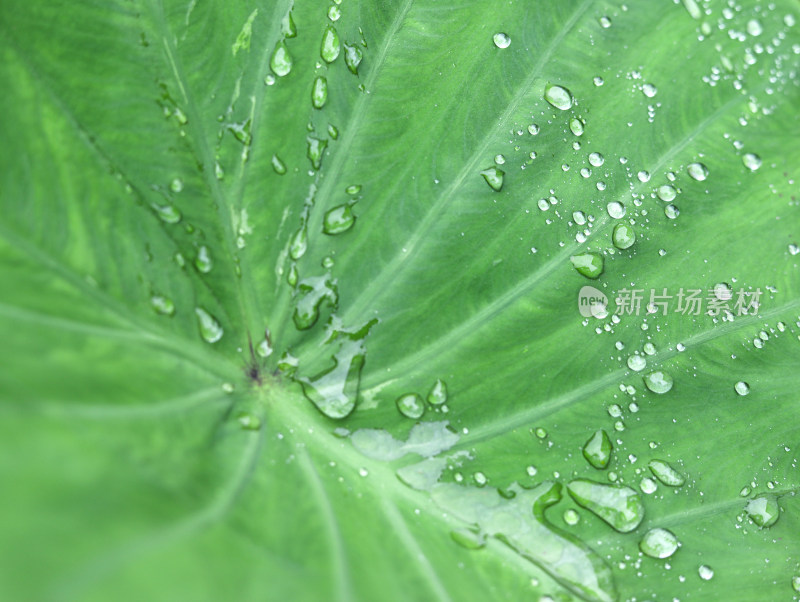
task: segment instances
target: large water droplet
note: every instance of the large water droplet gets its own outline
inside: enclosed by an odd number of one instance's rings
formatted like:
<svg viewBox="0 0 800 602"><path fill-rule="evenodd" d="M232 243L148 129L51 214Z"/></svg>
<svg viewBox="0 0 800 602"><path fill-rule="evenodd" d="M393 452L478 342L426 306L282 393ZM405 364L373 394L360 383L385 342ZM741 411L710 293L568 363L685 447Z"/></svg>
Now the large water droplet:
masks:
<svg viewBox="0 0 800 602"><path fill-rule="evenodd" d="M748 169L752 171L756 171L760 168L762 164L762 160L758 155L751 153L744 154L742 159L744 166Z"/></svg>
<svg viewBox="0 0 800 602"><path fill-rule="evenodd" d="M202 337L207 343L214 343L220 340L224 334L224 330L216 319L204 309L197 307L195 311L197 317L199 330Z"/></svg>
<svg viewBox="0 0 800 602"><path fill-rule="evenodd" d="M506 34L502 32L498 32L493 35L493 41L496 47L503 49L508 48L511 42L511 38Z"/></svg>
<svg viewBox="0 0 800 602"><path fill-rule="evenodd" d="M320 307L323 301L327 301L334 308L338 301L338 295L335 285L329 276L308 277L300 281L297 286L297 296L295 300L295 308L293 319L296 327L300 330L305 330L312 327L318 319Z"/></svg>
<svg viewBox="0 0 800 602"><path fill-rule="evenodd" d="M545 87L544 96L545 100L554 107L560 110L567 110L571 108L574 100L571 93L568 89L558 85L548 83Z"/></svg>
<svg viewBox="0 0 800 602"><path fill-rule="evenodd" d="M657 93L657 87L650 83L645 83L642 87L642 91L645 96L649 98L654 97Z"/></svg>
<svg viewBox="0 0 800 602"><path fill-rule="evenodd" d="M709 169L702 163L697 162L687 165L687 171L690 177L698 181L702 181L706 180L709 174Z"/></svg>
<svg viewBox="0 0 800 602"><path fill-rule="evenodd" d="M489 186L494 190L499 192L502 188L504 179L505 172L494 166L493 166L480 172Z"/></svg>
<svg viewBox="0 0 800 602"><path fill-rule="evenodd" d="M194 264L197 270L202 273L205 274L209 273L213 268L213 261L209 250L207 246L203 245L198 248Z"/></svg>
<svg viewBox="0 0 800 602"><path fill-rule="evenodd" d="M676 198L677 193L674 187L668 184L666 184L659 187L656 192L657 196L664 202L670 202Z"/></svg>
<svg viewBox="0 0 800 602"><path fill-rule="evenodd" d="M282 40L276 44L270 59L270 68L278 77L284 77L290 73L293 63L292 58L286 45Z"/></svg>
<svg viewBox="0 0 800 602"><path fill-rule="evenodd" d="M659 528L655 528L648 531L643 537L639 544L639 548L644 554L653 558L664 559L672 556L678 548L679 543L675 535L667 529Z"/></svg>
<svg viewBox="0 0 800 602"><path fill-rule="evenodd" d="M354 225L356 217L354 216L350 205L344 204L334 207L325 213L323 221L323 233L330 235L339 234L348 231Z"/></svg>
<svg viewBox="0 0 800 602"><path fill-rule="evenodd" d="M746 505L745 510L749 517L756 525L766 528L771 526L776 523L780 515L780 508L776 497L768 494L762 494L750 500Z"/></svg>
<svg viewBox="0 0 800 602"><path fill-rule="evenodd" d="M612 444L608 435L605 430L597 430L585 444L582 451L584 457L594 468L603 469L607 467L611 458Z"/></svg>
<svg viewBox="0 0 800 602"><path fill-rule="evenodd" d="M635 243L636 237L635 230L629 225L624 223L620 223L615 225L612 236L612 241L614 246L622 250L630 248Z"/></svg>
<svg viewBox="0 0 800 602"><path fill-rule="evenodd" d="M313 82L311 95L312 101L312 105L317 109L322 109L327 101L328 90L327 79L323 76L317 76Z"/></svg>
<svg viewBox="0 0 800 602"><path fill-rule="evenodd" d="M311 162L312 166L316 171L320 168L323 155L328 143L327 139L319 139L309 135L307 138L308 147L307 145L307 157Z"/></svg>
<svg viewBox="0 0 800 602"><path fill-rule="evenodd" d="M434 406L440 406L447 402L448 395L446 383L440 379L437 380L431 389L427 397L427 402Z"/></svg>
<svg viewBox="0 0 800 602"><path fill-rule="evenodd" d="M645 357L641 355L635 354L628 357L627 364L630 369L634 371L638 372L642 370L646 367L647 362Z"/></svg>
<svg viewBox="0 0 800 602"><path fill-rule="evenodd" d="M607 485L583 479L576 479L567 484L567 489L576 503L592 512L620 532L629 532L636 528L644 518L644 507L639 494L633 488Z"/></svg>
<svg viewBox="0 0 800 602"><path fill-rule="evenodd" d="M395 402L398 409L402 415L412 419L417 419L421 418L425 411L425 405L423 400L419 394L415 393L401 395Z"/></svg>
<svg viewBox="0 0 800 602"><path fill-rule="evenodd" d="M604 260L602 255L592 252L585 253L571 256L570 260L577 271L584 276L591 279L597 279L603 273L604 265Z"/></svg>
<svg viewBox="0 0 800 602"><path fill-rule="evenodd" d="M648 467L656 478L665 485L673 487L681 487L685 482L685 477L676 470L668 463L664 460L654 459L649 462Z"/></svg>
<svg viewBox="0 0 800 602"><path fill-rule="evenodd" d="M354 74L358 75L358 68L363 58L363 54L360 48L355 45L349 45L345 43L344 45L345 51L345 62L349 70Z"/></svg>
<svg viewBox="0 0 800 602"><path fill-rule="evenodd" d="M323 33L320 50L320 55L323 60L328 63L331 63L336 60L340 53L340 41L338 33L333 25L328 25Z"/></svg>
<svg viewBox="0 0 800 602"><path fill-rule="evenodd" d="M607 209L609 216L615 219L620 219L625 216L626 212L626 207L621 203L617 201L612 201L607 204Z"/></svg>
<svg viewBox="0 0 800 602"><path fill-rule="evenodd" d="M664 394L671 390L674 382L672 377L668 374L662 371L655 371L645 375L643 379L647 388L654 393L659 394Z"/></svg>
<svg viewBox="0 0 800 602"><path fill-rule="evenodd" d="M303 387L304 394L325 415L334 419L342 419L349 415L355 407L360 381L361 370L364 364L365 352L362 342L348 338L344 340L339 350L333 358L334 363L332 367L311 379L302 377L297 379Z"/></svg>

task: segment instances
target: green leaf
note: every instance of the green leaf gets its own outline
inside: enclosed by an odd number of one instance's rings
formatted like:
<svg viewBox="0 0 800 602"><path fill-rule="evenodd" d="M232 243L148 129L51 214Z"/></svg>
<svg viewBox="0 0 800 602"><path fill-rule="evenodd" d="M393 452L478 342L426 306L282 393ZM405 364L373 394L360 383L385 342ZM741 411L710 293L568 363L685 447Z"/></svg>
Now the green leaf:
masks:
<svg viewBox="0 0 800 602"><path fill-rule="evenodd" d="M579 599L784 600L800 584L796 405L800 370L800 235L796 184L800 178L800 37L794 0L615 4L588 0L508 3L371 0L325 6L308 0L214 1L131 0L0 3L0 211L0 367L2 599L220 600L374 600Z"/></svg>

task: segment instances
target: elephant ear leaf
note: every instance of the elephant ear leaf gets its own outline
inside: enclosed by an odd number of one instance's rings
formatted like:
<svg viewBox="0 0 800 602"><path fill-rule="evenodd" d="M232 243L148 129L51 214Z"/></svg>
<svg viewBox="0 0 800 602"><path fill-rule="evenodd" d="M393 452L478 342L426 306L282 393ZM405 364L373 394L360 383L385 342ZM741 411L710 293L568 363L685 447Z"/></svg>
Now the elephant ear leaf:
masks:
<svg viewBox="0 0 800 602"><path fill-rule="evenodd" d="M218 600L232 597L245 600L787 600L800 595L797 394L800 378L800 113L800 33L795 0L636 2L623 5L587 0L491 3L426 0L297 1L5 0L0 4L0 333L1 598L11 600Z"/></svg>

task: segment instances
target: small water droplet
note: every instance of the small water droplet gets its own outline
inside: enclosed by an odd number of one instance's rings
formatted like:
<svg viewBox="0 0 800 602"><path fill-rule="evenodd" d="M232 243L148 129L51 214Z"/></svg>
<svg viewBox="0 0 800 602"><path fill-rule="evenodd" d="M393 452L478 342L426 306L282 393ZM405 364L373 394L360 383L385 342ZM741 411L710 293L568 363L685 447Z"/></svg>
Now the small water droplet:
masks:
<svg viewBox="0 0 800 602"><path fill-rule="evenodd" d="M563 519L566 524L572 526L576 525L580 520L580 516L576 510L572 509L567 509L563 515Z"/></svg>
<svg viewBox="0 0 800 602"><path fill-rule="evenodd" d="M611 440L605 430L597 430L585 444L582 451L584 457L595 469L603 469L607 467L611 458L612 446Z"/></svg>
<svg viewBox="0 0 800 602"><path fill-rule="evenodd" d="M473 479L478 487L483 487L487 484L488 480L484 473L478 471L473 474Z"/></svg>
<svg viewBox="0 0 800 602"><path fill-rule="evenodd" d="M286 166L276 153L271 158L271 163L274 170L278 175L282 175L286 173L287 169Z"/></svg>
<svg viewBox="0 0 800 602"><path fill-rule="evenodd" d="M361 185L349 185L345 190L346 193L350 195L357 195L361 190Z"/></svg>
<svg viewBox="0 0 800 602"><path fill-rule="evenodd" d="M323 233L330 235L336 235L347 231L352 228L355 222L356 218L353 214L350 205L343 204L335 207L325 213L323 221Z"/></svg>
<svg viewBox="0 0 800 602"><path fill-rule="evenodd" d="M654 393L659 394L664 394L671 390L673 386L673 378L668 374L662 371L655 371L645 375L643 379L647 388Z"/></svg>
<svg viewBox="0 0 800 602"><path fill-rule="evenodd" d="M220 340L224 334L224 330L216 319L204 309L197 307L195 311L198 322L199 331L203 339L209 343L214 343Z"/></svg>
<svg viewBox="0 0 800 602"><path fill-rule="evenodd" d="M646 360L644 356L635 354L628 357L627 362L628 367L632 370L638 372L642 370L646 367Z"/></svg>
<svg viewBox="0 0 800 602"><path fill-rule="evenodd" d="M289 255L294 260L300 259L305 253L307 249L307 228L305 223L303 223L300 228L296 231L291 240L289 246Z"/></svg>
<svg viewBox="0 0 800 602"><path fill-rule="evenodd" d="M567 490L577 504L591 511L618 531L623 532L629 532L636 528L644 518L644 506L638 493L630 487L620 487L598 483L584 479L576 479L567 484Z"/></svg>
<svg viewBox="0 0 800 602"><path fill-rule="evenodd" d="M330 21L335 22L341 17L341 11L340 7L334 4L329 7L327 15Z"/></svg>
<svg viewBox="0 0 800 602"><path fill-rule="evenodd" d="M584 276L590 279L597 279L603 273L604 267L604 260L602 255L592 252L585 253L571 256L570 260L577 271Z"/></svg>
<svg viewBox="0 0 800 602"><path fill-rule="evenodd" d="M600 16L599 21L600 25L605 29L610 28L612 24L612 23L611 19L607 16Z"/></svg>
<svg viewBox="0 0 800 602"><path fill-rule="evenodd" d="M530 135L536 135L539 133L540 129L538 125L536 124L530 124L527 129Z"/></svg>
<svg viewBox="0 0 800 602"><path fill-rule="evenodd" d="M279 77L284 77L290 73L293 63L292 58L286 45L282 40L276 44L270 59L270 69Z"/></svg>
<svg viewBox="0 0 800 602"><path fill-rule="evenodd" d="M569 123L569 127L571 132L576 136L582 136L584 132L584 122L580 119L576 118L572 118Z"/></svg>
<svg viewBox="0 0 800 602"><path fill-rule="evenodd" d="M701 565L698 569L698 573L701 579L707 581L712 579L714 575L714 570L707 565Z"/></svg>
<svg viewBox="0 0 800 602"><path fill-rule="evenodd" d="M567 88L557 85L548 83L545 87L544 96L545 100L554 107L560 110L567 110L572 107L574 100L571 93Z"/></svg>
<svg viewBox="0 0 800 602"><path fill-rule="evenodd" d="M640 482L640 488L642 492L649 495L653 493L657 490L657 486L656 482L652 479L648 477L643 477Z"/></svg>
<svg viewBox="0 0 800 602"><path fill-rule="evenodd" d="M675 204L669 204L664 208L664 212L667 218L672 219L676 219L680 214L680 210Z"/></svg>
<svg viewBox="0 0 800 602"><path fill-rule="evenodd" d="M677 193L674 187L668 184L666 184L659 187L656 192L658 198L665 202L669 202L673 201L677 197Z"/></svg>
<svg viewBox="0 0 800 602"><path fill-rule="evenodd" d="M506 34L502 32L498 32L493 35L493 41L496 47L503 49L508 48L511 42L511 38Z"/></svg>
<svg viewBox="0 0 800 602"><path fill-rule="evenodd" d="M171 316L175 314L175 306L173 301L166 297L159 295L153 295L151 298L151 305L156 312L162 315Z"/></svg>
<svg viewBox="0 0 800 602"><path fill-rule="evenodd" d="M175 193L180 193L184 187L183 179L175 177L170 183L170 190Z"/></svg>
<svg viewBox="0 0 800 602"><path fill-rule="evenodd" d="M323 76L317 76L313 81L311 97L313 107L317 109L322 109L327 101L328 89L327 79Z"/></svg>
<svg viewBox="0 0 800 602"><path fill-rule="evenodd" d="M625 216L626 212L626 207L621 203L617 201L612 201L607 204L607 211L610 217L614 219L620 219Z"/></svg>
<svg viewBox="0 0 800 602"><path fill-rule="evenodd" d="M654 97L657 93L657 87L650 83L645 83L642 87L642 91L645 96L649 98Z"/></svg>
<svg viewBox="0 0 800 602"><path fill-rule="evenodd" d="M615 225L612 235L612 241L615 247L622 250L630 248L635 243L636 237L635 231L630 225L623 223L619 223Z"/></svg>
<svg viewBox="0 0 800 602"><path fill-rule="evenodd" d="M242 429L249 430L259 430L261 427L261 421L258 417L246 412L238 413L237 419Z"/></svg>
<svg viewBox="0 0 800 602"><path fill-rule="evenodd" d="M644 554L653 558L664 559L672 556L678 548L678 541L675 535L667 529L659 528L655 528L648 531L643 537L639 544L639 548Z"/></svg>
<svg viewBox="0 0 800 602"><path fill-rule="evenodd" d="M494 190L498 192L501 190L503 185L505 172L494 166L493 166L480 172L489 186Z"/></svg>
<svg viewBox="0 0 800 602"><path fill-rule="evenodd" d="M748 169L752 171L756 171L760 168L762 164L762 160L758 155L751 153L744 154L742 159L744 166Z"/></svg>
<svg viewBox="0 0 800 602"><path fill-rule="evenodd" d="M756 19L750 19L747 24L746 27L748 34L755 37L760 36L763 32L763 28L760 22Z"/></svg>
<svg viewBox="0 0 800 602"><path fill-rule="evenodd" d="M440 379L437 379L427 397L428 403L434 406L440 406L447 402L448 396L446 383Z"/></svg>
<svg viewBox="0 0 800 602"><path fill-rule="evenodd" d="M697 162L687 165L687 171L690 177L697 181L702 181L706 180L709 174L709 169L702 163Z"/></svg>
<svg viewBox="0 0 800 602"><path fill-rule="evenodd" d="M307 136L307 156L311 163L314 170L320 169L324 153L328 143L328 141L311 136Z"/></svg>
<svg viewBox="0 0 800 602"><path fill-rule="evenodd" d="M395 402L397 407L401 414L408 418L414 419L418 419L422 417L425 411L425 405L420 395L416 393L411 393L400 396Z"/></svg>
<svg viewBox="0 0 800 602"><path fill-rule="evenodd" d="M685 482L685 477L676 470L670 464L663 460L653 459L648 464L649 469L658 480L665 485L672 487L681 487Z"/></svg>
<svg viewBox="0 0 800 602"><path fill-rule="evenodd" d="M537 427L534 431L535 436L540 439L543 439L547 438L548 434L546 430L542 427Z"/></svg>
<svg viewBox="0 0 800 602"><path fill-rule="evenodd" d="M194 261L194 265L199 272L205 274L209 273L213 268L213 262L208 246L203 245L198 248L196 257Z"/></svg>
<svg viewBox="0 0 800 602"><path fill-rule="evenodd" d="M331 63L336 60L340 53L340 41L338 33L333 25L328 25L323 33L320 50L320 57L327 63Z"/></svg>
<svg viewBox="0 0 800 602"><path fill-rule="evenodd" d="M297 30L291 12L288 12L282 20L281 23L281 32L285 38L293 38L297 36Z"/></svg>
<svg viewBox="0 0 800 602"><path fill-rule="evenodd" d="M349 45L345 43L344 45L345 51L345 62L349 70L354 74L358 75L358 68L363 59L363 53L359 47L355 45Z"/></svg>
<svg viewBox="0 0 800 602"><path fill-rule="evenodd" d="M741 396L745 396L749 394L750 390L749 384L743 381L738 381L734 386L736 393Z"/></svg>
<svg viewBox="0 0 800 602"><path fill-rule="evenodd" d="M799 592L800 592L800 575L797 575L792 577L791 584L794 591Z"/></svg>
<svg viewBox="0 0 800 602"><path fill-rule="evenodd" d="M161 206L153 203L152 207L156 212L159 218L164 222L170 224L174 224L180 222L182 218L181 212L175 207L169 204Z"/></svg>
<svg viewBox="0 0 800 602"><path fill-rule="evenodd" d="M595 167L601 167L604 163L604 159L603 155L597 152L593 152L589 154L588 159L590 164Z"/></svg>
<svg viewBox="0 0 800 602"><path fill-rule="evenodd" d="M450 532L451 537L456 543L469 550L475 550L483 548L486 544L486 536L475 530L465 528L453 531Z"/></svg>
<svg viewBox="0 0 800 602"><path fill-rule="evenodd" d="M296 327L300 330L308 330L318 321L321 304L326 301L334 308L338 302L338 292L333 281L327 276L305 278L297 284L297 295L295 299L295 307L293 318Z"/></svg>

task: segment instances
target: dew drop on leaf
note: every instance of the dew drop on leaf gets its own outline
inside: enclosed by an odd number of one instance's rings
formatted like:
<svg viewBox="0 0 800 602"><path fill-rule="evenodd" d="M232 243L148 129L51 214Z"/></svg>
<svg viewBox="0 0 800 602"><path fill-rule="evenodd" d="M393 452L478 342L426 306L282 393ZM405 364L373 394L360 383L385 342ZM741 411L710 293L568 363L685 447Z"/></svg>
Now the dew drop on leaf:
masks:
<svg viewBox="0 0 800 602"><path fill-rule="evenodd" d="M589 440L584 445L582 451L584 457L595 469L603 469L607 467L611 458L612 446L611 440L605 430L602 429L595 432Z"/></svg>
<svg viewBox="0 0 800 602"><path fill-rule="evenodd" d="M416 393L411 393L400 396L395 403L400 413L407 418L418 419L422 417L425 411L425 405L420 395Z"/></svg>
<svg viewBox="0 0 800 602"><path fill-rule="evenodd" d="M796 575L798 576L793 576L791 581L792 589L797 592L800 592L800 575Z"/></svg>
<svg viewBox="0 0 800 602"><path fill-rule="evenodd" d="M750 519L758 526L766 528L775 524L780 516L780 508L777 500L775 496L767 494L762 494L751 499L746 505L745 510Z"/></svg>
<svg viewBox="0 0 800 602"><path fill-rule="evenodd" d="M199 330L202 337L207 343L214 343L220 340L224 334L224 330L216 319L204 309L198 307L194 309L197 318Z"/></svg>
<svg viewBox="0 0 800 602"><path fill-rule="evenodd" d="M570 260L577 271L584 276L590 279L597 279L603 273L604 267L604 261L603 256L598 253L590 252L571 256Z"/></svg>
<svg viewBox="0 0 800 602"><path fill-rule="evenodd" d="M161 220L166 223L173 224L180 222L182 218L181 212L177 208L170 204L161 206L156 204L151 205Z"/></svg>
<svg viewBox="0 0 800 602"><path fill-rule="evenodd" d="M647 556L660 559L669 558L675 553L678 548L678 541L675 535L671 531L661 528L653 528L646 533L640 541L639 546L640 550Z"/></svg>
<svg viewBox="0 0 800 602"><path fill-rule="evenodd" d="M313 108L322 109L327 101L328 90L327 79L323 76L317 76L313 83L311 96Z"/></svg>
<svg viewBox="0 0 800 602"><path fill-rule="evenodd" d="M338 293L332 280L327 275L302 279L297 286L298 293L295 302L295 309L293 315L295 326L300 330L306 330L310 328L317 322L322 301L326 301L334 308L338 302Z"/></svg>
<svg viewBox="0 0 800 602"><path fill-rule="evenodd" d="M287 171L286 165L284 163L277 154L274 154L271 159L271 164L275 172L279 175L284 175Z"/></svg>
<svg viewBox="0 0 800 602"><path fill-rule="evenodd" d="M328 141L311 136L307 136L307 156L311 163L313 168L317 170L320 168L324 152L327 146Z"/></svg>
<svg viewBox="0 0 800 602"><path fill-rule="evenodd" d="M563 514L563 519L566 524L572 526L576 525L580 520L580 516L578 512L573 509L567 509Z"/></svg>
<svg viewBox="0 0 800 602"><path fill-rule="evenodd" d="M582 136L584 132L584 122L577 118L572 118L569 123L569 127L571 132L576 136Z"/></svg>
<svg viewBox="0 0 800 602"><path fill-rule="evenodd" d="M475 483L478 487L483 487L487 484L488 480L483 472L478 471L473 474L473 479Z"/></svg>
<svg viewBox="0 0 800 602"><path fill-rule="evenodd" d="M175 306L173 301L166 297L159 295L153 295L151 298L151 305L158 314L169 316L175 315Z"/></svg>
<svg viewBox="0 0 800 602"><path fill-rule="evenodd" d="M626 207L621 203L617 201L612 201L607 204L607 211L610 217L614 219L620 219L625 216L626 212Z"/></svg>
<svg viewBox="0 0 800 602"><path fill-rule="evenodd" d="M289 248L289 255L294 260L300 259L305 253L307 249L307 228L304 222L299 229L295 233L290 241Z"/></svg>
<svg viewBox="0 0 800 602"><path fill-rule="evenodd" d="M662 371L654 371L644 376L643 380L647 388L654 393L659 394L664 394L671 390L673 386L673 378L668 374Z"/></svg>
<svg viewBox="0 0 800 602"><path fill-rule="evenodd" d="M645 83L642 87L642 91L645 96L649 98L654 97L657 93L657 87L650 83Z"/></svg>
<svg viewBox="0 0 800 602"><path fill-rule="evenodd" d="M708 581L712 579L714 575L714 570L710 566L706 565L701 565L698 569L698 574L702 580Z"/></svg>
<svg viewBox="0 0 800 602"><path fill-rule="evenodd" d="M207 274L213 269L213 261L209 249L206 245L203 245L198 248L194 263L195 267L200 273Z"/></svg>
<svg viewBox="0 0 800 602"><path fill-rule="evenodd" d="M573 104L574 100L571 93L568 89L558 85L548 83L545 87L544 96L545 100L551 105L556 108L563 111L571 108Z"/></svg>
<svg viewBox="0 0 800 602"><path fill-rule="evenodd" d="M261 420L256 416L250 413L242 412L237 416L237 420L243 430L253 430L258 431L261 427Z"/></svg>
<svg viewBox="0 0 800 602"><path fill-rule="evenodd" d="M635 230L629 225L624 223L620 223L615 225L612 235L612 241L615 247L622 250L630 248L634 243L636 239Z"/></svg>
<svg viewBox="0 0 800 602"><path fill-rule="evenodd" d="M676 198L677 193L674 187L668 184L666 184L661 186L657 189L656 193L659 199L665 202L670 202Z"/></svg>
<svg viewBox="0 0 800 602"><path fill-rule="evenodd" d="M301 383L305 395L323 414L334 419L342 419L349 415L355 407L359 389L361 372L365 358L365 351L361 341L346 338L333 358L334 363L332 367L313 378L295 378ZM297 359L291 357L296 367ZM290 364L289 371L293 368Z"/></svg>
<svg viewBox="0 0 800 602"><path fill-rule="evenodd" d="M567 485L568 491L577 504L591 511L610 525L616 530L622 532L629 532L636 528L644 518L644 507L639 494L633 488L610 485L598 483L584 479L575 479Z"/></svg>
<svg viewBox="0 0 800 602"><path fill-rule="evenodd" d="M675 204L669 204L664 208L664 212L667 218L672 219L676 219L680 214L680 210Z"/></svg>
<svg viewBox="0 0 800 602"><path fill-rule="evenodd" d="M345 190L346 193L350 195L357 195L361 190L361 185L349 185Z"/></svg>
<svg viewBox="0 0 800 602"><path fill-rule="evenodd" d="M349 70L354 74L358 75L358 68L363 58L363 54L360 48L355 45L349 45L345 43L344 46L345 52L344 59Z"/></svg>
<svg viewBox="0 0 800 602"><path fill-rule="evenodd" d="M742 161L745 167L751 171L755 171L759 169L762 165L762 161L760 157L756 154L751 153L747 153L743 155Z"/></svg>
<svg viewBox="0 0 800 602"><path fill-rule="evenodd" d="M328 11L327 15L330 21L335 22L341 17L341 9L336 5L331 5Z"/></svg>
<svg viewBox="0 0 800 602"><path fill-rule="evenodd" d="M491 167L480 172L489 186L494 190L499 192L502 188L504 179L505 172L494 166Z"/></svg>
<svg viewBox="0 0 800 602"><path fill-rule="evenodd" d="M451 538L458 544L467 549L474 550L483 548L486 544L486 536L477 531L470 529L460 529L458 530L451 531Z"/></svg>
<svg viewBox="0 0 800 602"><path fill-rule="evenodd" d="M326 212L323 219L323 233L330 235L340 234L347 231L353 227L356 219L352 212L351 205L344 204L335 207Z"/></svg>
<svg viewBox="0 0 800 602"><path fill-rule="evenodd" d="M743 381L738 381L734 386L736 393L741 396L745 396L749 394L750 390L749 384Z"/></svg>
<svg viewBox="0 0 800 602"><path fill-rule="evenodd" d="M652 479L648 477L643 477L640 482L640 488L642 492L649 495L653 493L657 490L657 486L656 482Z"/></svg>
<svg viewBox="0 0 800 602"><path fill-rule="evenodd" d="M179 193L183 190L184 186L183 180L180 178L174 178L170 183L170 190L175 193Z"/></svg>
<svg viewBox="0 0 800 602"><path fill-rule="evenodd" d="M706 180L709 174L709 169L702 163L697 162L687 165L687 171L691 178L697 181L702 181Z"/></svg>
<svg viewBox="0 0 800 602"><path fill-rule="evenodd" d="M284 77L290 73L293 65L292 58L286 45L282 40L276 44L270 59L270 68L278 77Z"/></svg>
<svg viewBox="0 0 800 602"><path fill-rule="evenodd" d="M282 20L281 23L281 32L285 38L293 38L297 36L297 30L291 12L288 12Z"/></svg>
<svg viewBox="0 0 800 602"><path fill-rule="evenodd" d="M666 486L675 487L681 487L685 482L685 477L665 461L657 459L653 459L648 464L649 469L658 480Z"/></svg>
<svg viewBox="0 0 800 602"><path fill-rule="evenodd" d="M440 406L447 402L448 398L446 383L440 379L437 379L430 391L427 397L428 403L434 406Z"/></svg>
<svg viewBox="0 0 800 602"><path fill-rule="evenodd" d="M320 49L320 57L327 63L331 63L336 60L340 53L340 41L338 33L333 25L328 25L323 33Z"/></svg>
<svg viewBox="0 0 800 602"><path fill-rule="evenodd" d="M511 38L506 34L502 32L498 32L493 35L493 41L496 47L503 49L508 48L511 42Z"/></svg>
<svg viewBox="0 0 800 602"><path fill-rule="evenodd" d="M628 357L627 362L628 367L632 370L638 372L642 370L646 367L646 359L643 355L635 354Z"/></svg>
<svg viewBox="0 0 800 602"><path fill-rule="evenodd" d="M588 159L590 164L595 167L599 167L603 165L605 160L603 155L597 152L593 152L589 154Z"/></svg>

